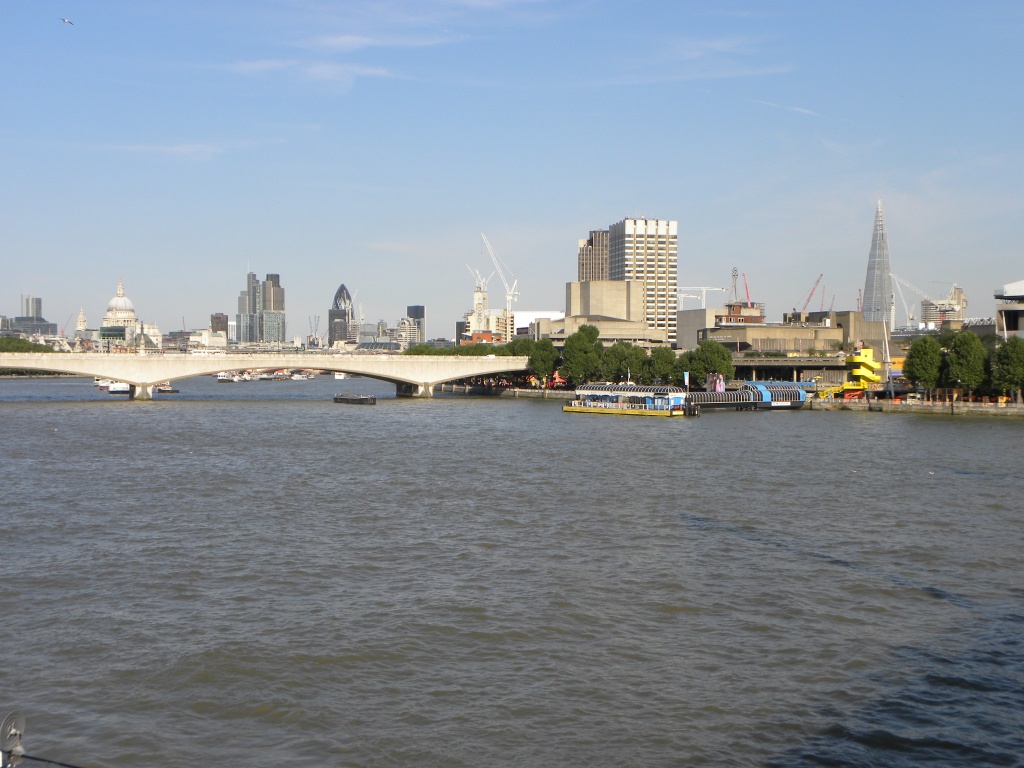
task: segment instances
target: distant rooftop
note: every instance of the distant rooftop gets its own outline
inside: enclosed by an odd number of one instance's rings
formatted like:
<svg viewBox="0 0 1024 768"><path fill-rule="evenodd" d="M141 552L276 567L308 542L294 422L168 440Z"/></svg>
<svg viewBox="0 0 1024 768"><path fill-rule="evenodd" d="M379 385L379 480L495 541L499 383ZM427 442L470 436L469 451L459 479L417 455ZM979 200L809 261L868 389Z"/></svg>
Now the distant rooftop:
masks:
<svg viewBox="0 0 1024 768"><path fill-rule="evenodd" d="M1014 282L1005 285L1000 289L996 289L995 294L995 298L999 299L1014 300L1024 300L1024 280Z"/></svg>

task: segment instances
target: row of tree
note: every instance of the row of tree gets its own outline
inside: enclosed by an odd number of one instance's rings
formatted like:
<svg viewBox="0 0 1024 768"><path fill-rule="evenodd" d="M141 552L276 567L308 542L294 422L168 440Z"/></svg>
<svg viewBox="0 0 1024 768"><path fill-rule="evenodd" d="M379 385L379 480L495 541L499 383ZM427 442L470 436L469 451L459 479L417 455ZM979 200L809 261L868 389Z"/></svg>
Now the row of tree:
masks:
<svg viewBox="0 0 1024 768"><path fill-rule="evenodd" d="M970 331L946 332L938 337L927 336L919 337L912 342L903 366L903 376L914 384L930 391L938 387L960 388L970 393L979 394L991 393L1014 394L1020 400L1020 392L1024 387L1024 338L1012 337L1003 342L993 337L984 340Z"/></svg>
<svg viewBox="0 0 1024 768"><path fill-rule="evenodd" d="M12 353L41 352L51 353L55 351L50 346L43 344L36 344L20 338L12 337L0 337L0 352ZM25 375L38 374L38 371L26 369L0 369L0 375L8 376L11 375Z"/></svg>
<svg viewBox="0 0 1024 768"><path fill-rule="evenodd" d="M561 354L548 339L535 340L518 337L506 345L477 344L441 349L420 345L410 348L406 354L498 355L529 356L530 373L541 382L548 383L556 372L572 387L595 381L672 384L682 386L688 381L692 386L702 386L708 373L720 373L728 379L734 376L731 352L721 344L712 340L702 341L697 349L685 352L678 356L669 348L659 348L652 351L625 341L618 341L607 347L600 341L598 327L585 325L566 338Z"/></svg>

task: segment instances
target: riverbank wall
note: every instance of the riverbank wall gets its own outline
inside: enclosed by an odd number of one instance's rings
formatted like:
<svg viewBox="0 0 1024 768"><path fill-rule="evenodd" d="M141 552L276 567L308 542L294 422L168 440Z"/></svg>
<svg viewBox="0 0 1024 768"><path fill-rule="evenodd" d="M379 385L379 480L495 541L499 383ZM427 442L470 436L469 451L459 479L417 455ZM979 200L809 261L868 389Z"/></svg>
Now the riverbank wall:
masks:
<svg viewBox="0 0 1024 768"><path fill-rule="evenodd" d="M864 411L888 413L909 413L939 415L999 416L1024 417L1024 404L1005 403L941 402L915 402L880 400L853 400L849 401L810 398L805 409L817 411ZM472 385L445 383L435 386L434 391L438 393L487 397L547 399L561 401L570 401L576 398L573 390L561 390Z"/></svg>
<svg viewBox="0 0 1024 768"><path fill-rule="evenodd" d="M910 413L940 415L999 416L1024 417L1024 405L1012 403L948 402L914 402L883 400L850 400L808 399L807 407L811 410L828 411L865 411L889 413Z"/></svg>
<svg viewBox="0 0 1024 768"><path fill-rule="evenodd" d="M497 386L469 385L446 383L435 386L434 391L439 393L491 397L520 398L549 399L553 400L570 401L575 398L575 392L571 390L563 390L528 388L520 388Z"/></svg>

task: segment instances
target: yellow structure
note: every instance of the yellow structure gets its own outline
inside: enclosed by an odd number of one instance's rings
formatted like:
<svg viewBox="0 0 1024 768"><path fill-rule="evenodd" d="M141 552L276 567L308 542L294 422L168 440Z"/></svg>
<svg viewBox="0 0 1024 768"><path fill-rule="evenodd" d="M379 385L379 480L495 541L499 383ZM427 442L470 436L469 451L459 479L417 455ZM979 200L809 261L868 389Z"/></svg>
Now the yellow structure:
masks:
<svg viewBox="0 0 1024 768"><path fill-rule="evenodd" d="M841 386L831 387L818 391L818 398L824 398L837 396L851 396L855 393L862 393L876 385L881 383L883 374L879 372L882 367L882 363L874 359L874 351L870 348L863 348L846 357L846 367L851 380L844 382Z"/></svg>

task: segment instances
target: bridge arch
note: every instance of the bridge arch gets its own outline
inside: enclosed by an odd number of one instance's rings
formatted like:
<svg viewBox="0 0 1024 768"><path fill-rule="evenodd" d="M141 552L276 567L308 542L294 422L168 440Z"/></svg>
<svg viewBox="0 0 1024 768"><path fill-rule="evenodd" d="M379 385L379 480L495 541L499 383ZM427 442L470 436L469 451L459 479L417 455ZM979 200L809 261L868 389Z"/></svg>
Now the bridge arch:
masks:
<svg viewBox="0 0 1024 768"><path fill-rule="evenodd" d="M217 373L224 370L302 369L345 372L377 379L395 384L399 394L405 396L431 397L436 384L465 378L490 376L527 370L530 360L525 356L477 356L364 355L309 353L235 353L212 355L143 353L124 354L96 353L0 353L0 368L27 369L105 378L127 383L131 386L133 399L151 399L155 384Z"/></svg>

